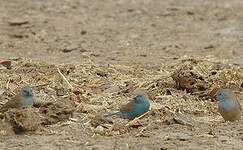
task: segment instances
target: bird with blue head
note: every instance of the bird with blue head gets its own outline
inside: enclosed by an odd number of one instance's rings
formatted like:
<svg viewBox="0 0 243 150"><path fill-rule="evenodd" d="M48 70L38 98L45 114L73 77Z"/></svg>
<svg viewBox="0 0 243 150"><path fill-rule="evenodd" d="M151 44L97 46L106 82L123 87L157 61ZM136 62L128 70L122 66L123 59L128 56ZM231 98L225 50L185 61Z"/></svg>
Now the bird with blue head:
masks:
<svg viewBox="0 0 243 150"><path fill-rule="evenodd" d="M147 95L143 92L139 92L130 102L125 105L121 106L119 111L117 112L113 112L103 115L106 117L114 115L120 116L120 117L129 119L130 120L131 120L140 116L149 111L150 107L150 103Z"/></svg>
<svg viewBox="0 0 243 150"><path fill-rule="evenodd" d="M33 106L34 100L34 96L32 90L29 86L24 86L26 87L21 88L18 94L10 100L3 105L0 109L0 113L1 111L2 113L7 111L11 108L20 108L24 107Z"/></svg>
<svg viewBox="0 0 243 150"><path fill-rule="evenodd" d="M224 119L226 121L233 121L240 120L241 118L241 113L242 109L240 103L237 99L233 92L231 90L227 89L219 89L216 94L216 99L218 102L218 110L221 115Z"/></svg>

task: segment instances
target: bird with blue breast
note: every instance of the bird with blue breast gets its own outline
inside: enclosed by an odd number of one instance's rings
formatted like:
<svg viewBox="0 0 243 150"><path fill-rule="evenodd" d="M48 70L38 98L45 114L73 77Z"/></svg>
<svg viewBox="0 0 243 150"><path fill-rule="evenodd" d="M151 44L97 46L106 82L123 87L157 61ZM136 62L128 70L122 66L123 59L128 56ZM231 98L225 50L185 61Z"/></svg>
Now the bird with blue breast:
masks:
<svg viewBox="0 0 243 150"><path fill-rule="evenodd" d="M115 115L124 118L131 120L136 118L144 114L149 111L150 107L150 104L149 99L146 93L140 90L141 91L137 91L136 94L131 101L124 105L120 107L119 111L115 112L111 112L104 115L106 117Z"/></svg>
<svg viewBox="0 0 243 150"><path fill-rule="evenodd" d="M2 113L7 111L11 108L20 108L24 107L33 106L34 100L34 95L31 88L32 87L26 86L20 89L19 93L14 96L16 97L14 97L4 104L3 105L0 109L0 113L1 111Z"/></svg>
<svg viewBox="0 0 243 150"><path fill-rule="evenodd" d="M226 121L233 121L240 120L241 118L242 107L241 107L240 103L234 94L230 89L219 89L216 94L216 99L218 103L218 110L221 115L224 119Z"/></svg>

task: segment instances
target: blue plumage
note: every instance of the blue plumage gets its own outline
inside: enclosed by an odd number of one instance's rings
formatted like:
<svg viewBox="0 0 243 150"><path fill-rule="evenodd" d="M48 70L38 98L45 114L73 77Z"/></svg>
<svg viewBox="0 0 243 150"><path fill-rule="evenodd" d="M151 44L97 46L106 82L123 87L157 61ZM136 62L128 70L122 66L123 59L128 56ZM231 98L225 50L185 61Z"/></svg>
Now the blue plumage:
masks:
<svg viewBox="0 0 243 150"><path fill-rule="evenodd" d="M7 109L14 108L19 108L24 107L33 106L34 100L34 98L32 90L29 86L28 86L21 88L20 92L14 97L6 103L0 108L0 112L5 112L9 110Z"/></svg>
<svg viewBox="0 0 243 150"><path fill-rule="evenodd" d="M240 104L235 95L228 89L220 89L216 94L216 98L218 102L218 108L219 112L226 121L231 121L240 120L241 116L241 109L242 109Z"/></svg>
<svg viewBox="0 0 243 150"><path fill-rule="evenodd" d="M23 87L20 92L20 95L22 106L32 106L34 101L33 93L31 88L28 86L24 87Z"/></svg>
<svg viewBox="0 0 243 150"><path fill-rule="evenodd" d="M150 107L150 104L148 99L146 95L145 97L145 94L138 94L138 95L134 97L132 101L131 101L127 104L121 107L119 111L118 112L114 112L106 114L105 113L106 118L108 116L117 115L131 120L142 115L148 111L149 111Z"/></svg>

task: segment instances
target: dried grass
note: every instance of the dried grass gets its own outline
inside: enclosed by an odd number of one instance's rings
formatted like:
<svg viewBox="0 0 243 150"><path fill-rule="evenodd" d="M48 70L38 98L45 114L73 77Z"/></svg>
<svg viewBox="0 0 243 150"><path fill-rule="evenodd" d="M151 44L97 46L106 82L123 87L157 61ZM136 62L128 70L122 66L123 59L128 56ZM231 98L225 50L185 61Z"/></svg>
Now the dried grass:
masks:
<svg viewBox="0 0 243 150"><path fill-rule="evenodd" d="M152 106L152 110L140 120L145 121L147 125L159 120L162 122L168 121L166 115L181 112L179 113L192 114L198 116L213 115L217 114L215 103L210 101L210 92L216 87L231 88L236 91L242 91L243 75L243 71L240 67L232 65L227 65L223 63L218 63L200 59L183 59L177 64L169 66L164 65L156 66L143 65L139 64L115 65L101 66L91 63L79 65L51 65L43 63L34 62L29 60L22 59L13 62L11 70L4 69L0 70L0 88L5 91L1 94L1 100L12 96L17 88L27 84L33 87L37 101L41 101L45 103L58 101L61 99L67 98L75 103L73 106L76 111L80 113L88 114L88 118L84 121L90 122L96 114L108 111L112 111L118 109L121 104L127 103L136 89L142 89L146 91L151 100ZM188 82L193 83L188 85Z"/></svg>

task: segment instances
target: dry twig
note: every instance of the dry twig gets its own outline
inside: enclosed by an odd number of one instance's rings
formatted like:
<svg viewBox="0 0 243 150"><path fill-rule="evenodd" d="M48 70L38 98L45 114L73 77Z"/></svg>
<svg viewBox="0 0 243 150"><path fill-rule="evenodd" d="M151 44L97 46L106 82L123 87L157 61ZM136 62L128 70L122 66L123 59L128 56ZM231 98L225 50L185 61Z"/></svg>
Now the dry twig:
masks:
<svg viewBox="0 0 243 150"><path fill-rule="evenodd" d="M70 88L73 90L73 87L66 78L61 72L59 68L57 68L58 72L67 84L69 87Z"/></svg>

